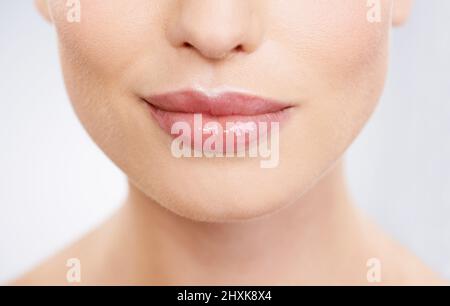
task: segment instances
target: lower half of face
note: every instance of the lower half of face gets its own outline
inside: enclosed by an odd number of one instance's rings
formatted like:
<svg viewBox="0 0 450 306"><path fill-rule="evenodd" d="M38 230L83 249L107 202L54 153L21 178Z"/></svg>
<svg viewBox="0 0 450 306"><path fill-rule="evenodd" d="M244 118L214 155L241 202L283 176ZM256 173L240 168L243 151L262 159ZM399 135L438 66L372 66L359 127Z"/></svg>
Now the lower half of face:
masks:
<svg viewBox="0 0 450 306"><path fill-rule="evenodd" d="M52 0L50 6L60 42L62 62L68 91L77 114L91 136L102 149L127 175L132 183L150 198L173 212L192 219L206 221L224 221L249 219L270 213L299 199L339 159L367 121L378 101L385 79L392 1L382 0L377 8L368 7L365 0L248 0L244 1L160 0L97 0L81 1L80 22L70 22L71 7L66 7L66 1ZM249 95L240 99L240 108L245 108L250 96L289 106L280 120L279 143L270 141L271 155L247 157L177 157L173 150L174 137L167 134L147 99L156 95L195 91L200 88L211 100L201 107L210 108L218 92L245 92ZM157 107L164 108L179 96L172 95L173 100L161 98ZM273 167L262 167L263 161L274 160ZM191 93L189 102L195 106L196 95ZM213 121L218 117L199 111ZM223 116L218 122L237 117Z"/></svg>

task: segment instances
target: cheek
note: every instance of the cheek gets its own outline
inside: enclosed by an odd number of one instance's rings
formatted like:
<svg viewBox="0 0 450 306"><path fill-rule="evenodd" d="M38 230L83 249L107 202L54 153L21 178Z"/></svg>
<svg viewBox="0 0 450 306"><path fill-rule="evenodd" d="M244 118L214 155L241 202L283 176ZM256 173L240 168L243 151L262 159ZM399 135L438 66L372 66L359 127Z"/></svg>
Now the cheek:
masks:
<svg viewBox="0 0 450 306"><path fill-rule="evenodd" d="M62 66L67 89L77 115L93 139L108 153L113 154L125 137L124 132L129 125L130 118L129 109L123 106L126 100L134 102L136 98L129 88L129 84L126 80L129 67L136 58L140 58L144 54L158 50L154 45L161 44L163 40L159 36L163 34L163 27L160 20L162 5L155 5L156 1L138 0L129 0L125 1L115 0L90 0L82 2L80 23L71 23L66 20L69 10L65 5L66 1L56 0L50 2L53 17L58 35ZM154 58L158 58L159 54L155 54Z"/></svg>
<svg viewBox="0 0 450 306"><path fill-rule="evenodd" d="M104 81L115 79L129 67L134 59L147 52L153 52L158 49L157 46L163 42L164 29L161 19L167 6L158 4L157 1L137 0L118 1L114 0L107 1L99 0L82 1L80 23L68 23L67 16L69 10L65 5L65 1L54 0L51 6L60 42L61 50L64 61L77 62L79 67L101 76Z"/></svg>
<svg viewBox="0 0 450 306"><path fill-rule="evenodd" d="M310 74L309 77L318 77L335 81L339 78L344 78L349 75L354 76L356 72L366 70L371 65L376 64L386 56L386 52L390 22L391 1L385 0L380 1L380 12L381 23L370 23L366 17L370 9L367 5L367 1L357 0L316 0L314 1L294 1L288 6L279 1L274 2L271 11L271 15L273 27L271 39L278 41L285 46L290 56L298 58L299 65Z"/></svg>
<svg viewBox="0 0 450 306"><path fill-rule="evenodd" d="M363 0L317 0L315 1L292 1L293 7L288 8L280 2L279 6L272 8L273 28L271 40L277 41L287 58L293 59L292 64L298 72L295 80L297 89L305 95L305 101L301 106L296 122L298 132L294 141L296 148L291 152L299 152L293 159L319 163L313 168L322 169L324 163L328 163L339 157L359 133L376 106L383 88L387 67L390 24L390 1L381 1L381 23L370 23L367 18L368 8ZM309 165L301 164L297 168L304 169ZM304 156L303 160L297 157Z"/></svg>
<svg viewBox="0 0 450 306"><path fill-rule="evenodd" d="M348 0L337 6L331 17L324 18L321 32L317 34L315 42L311 45L309 61L315 72L314 78L319 85L315 94L319 97L315 106L314 117L323 117L318 130L329 136L322 139L330 139L330 143L346 145L357 136L372 113L379 100L384 84L387 69L390 25L390 8L385 1L380 12L382 23L370 23L367 19L367 10L366 1Z"/></svg>

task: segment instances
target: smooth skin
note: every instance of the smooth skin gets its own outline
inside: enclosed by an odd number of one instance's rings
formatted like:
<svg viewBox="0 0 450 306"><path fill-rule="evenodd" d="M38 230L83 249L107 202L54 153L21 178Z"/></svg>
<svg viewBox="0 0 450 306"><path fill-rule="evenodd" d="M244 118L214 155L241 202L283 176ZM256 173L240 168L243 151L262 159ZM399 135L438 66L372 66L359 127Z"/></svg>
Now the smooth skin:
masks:
<svg viewBox="0 0 450 306"><path fill-rule="evenodd" d="M346 186L342 162L343 155L373 113L383 89L387 68L390 30L407 19L411 4L410 0L381 0L381 22L368 23L366 0L97 0L81 1L81 23L67 23L66 0L37 0L38 9L54 26L58 34L62 65L68 92L77 115L90 135L99 146L123 171L129 179L129 196L122 209L100 227L19 280L16 284L66 284L67 259L79 258L82 265L82 284L231 284L235 285L322 284L367 284L368 260L375 257L381 264L382 284L440 284L440 279L415 257L385 235L354 206ZM281 132L280 165L275 169L260 169L258 159L174 159L170 153L170 139L151 118L139 97L158 92L171 91L195 86L212 89L223 86L248 90L258 95L295 103L292 116Z"/></svg>

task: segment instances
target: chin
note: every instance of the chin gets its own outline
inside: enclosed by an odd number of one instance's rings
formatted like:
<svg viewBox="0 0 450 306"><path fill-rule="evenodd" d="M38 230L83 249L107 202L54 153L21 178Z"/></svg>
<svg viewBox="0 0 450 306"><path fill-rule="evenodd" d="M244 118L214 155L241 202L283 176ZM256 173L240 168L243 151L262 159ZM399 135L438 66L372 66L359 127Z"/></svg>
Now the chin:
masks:
<svg viewBox="0 0 450 306"><path fill-rule="evenodd" d="M305 168L303 172L293 170L289 163L281 164L277 169L260 169L258 160L240 160L219 162L215 160L175 160L171 159L164 163L153 164L153 171L147 171L139 173L128 173L131 178L140 178L131 180L133 184L140 192L160 206L177 215L194 221L214 223L245 222L272 215L295 201L311 187L311 181L316 180L315 172ZM293 173L298 173L294 177Z"/></svg>
<svg viewBox="0 0 450 306"><path fill-rule="evenodd" d="M276 198L269 194L263 193L256 195L252 192L244 191L240 187L235 189L226 191L227 195L219 197L211 194L205 194L200 190L196 191L197 196L191 195L187 197L180 194L172 194L166 197L165 201L157 203L176 215L177 215L196 222L219 223L228 223L249 221L261 218L272 214L286 206L287 202Z"/></svg>

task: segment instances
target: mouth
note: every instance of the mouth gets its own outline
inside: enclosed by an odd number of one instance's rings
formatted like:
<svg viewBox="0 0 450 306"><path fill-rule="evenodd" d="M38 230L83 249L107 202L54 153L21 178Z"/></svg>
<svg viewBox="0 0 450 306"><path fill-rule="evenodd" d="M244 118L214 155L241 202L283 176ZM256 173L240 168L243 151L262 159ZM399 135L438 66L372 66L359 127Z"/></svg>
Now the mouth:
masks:
<svg viewBox="0 0 450 306"><path fill-rule="evenodd" d="M177 123L185 123L190 127L192 135L199 133L205 136L215 135L224 138L234 136L249 135L255 132L259 137L264 131L260 128L262 124L269 128L266 132L270 132L270 128L277 122L280 126L287 120L289 111L294 105L278 101L241 93L237 92L226 92L210 94L196 90L185 90L150 96L142 99L148 104L150 112L162 130L173 137L176 137L180 135L179 131L173 131ZM252 140L247 137L244 141L247 145ZM199 117L202 122L197 122ZM238 141L234 139L235 144Z"/></svg>

